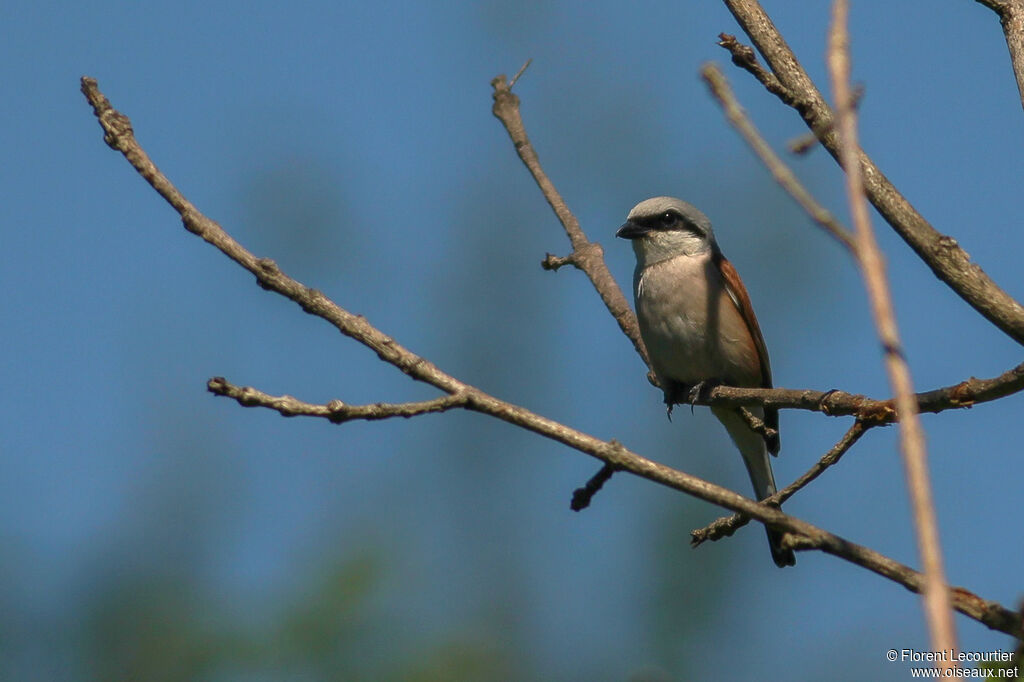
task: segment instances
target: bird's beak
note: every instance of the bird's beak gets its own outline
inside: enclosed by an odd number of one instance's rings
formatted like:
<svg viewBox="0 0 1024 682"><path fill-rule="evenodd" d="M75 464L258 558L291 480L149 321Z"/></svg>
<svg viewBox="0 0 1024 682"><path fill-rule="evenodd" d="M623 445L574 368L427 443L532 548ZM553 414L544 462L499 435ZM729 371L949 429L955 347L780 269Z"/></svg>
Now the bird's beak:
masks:
<svg viewBox="0 0 1024 682"><path fill-rule="evenodd" d="M633 240L646 236L650 230L646 227L630 221L626 221L616 232L616 237Z"/></svg>

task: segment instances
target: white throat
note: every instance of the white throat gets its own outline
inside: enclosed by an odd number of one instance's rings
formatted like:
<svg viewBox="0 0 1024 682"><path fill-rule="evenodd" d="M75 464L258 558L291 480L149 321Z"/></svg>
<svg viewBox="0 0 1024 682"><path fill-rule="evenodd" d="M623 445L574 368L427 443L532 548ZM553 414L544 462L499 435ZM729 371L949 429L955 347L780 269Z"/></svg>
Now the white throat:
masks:
<svg viewBox="0 0 1024 682"><path fill-rule="evenodd" d="M638 271L660 262L679 256L697 256L708 252L712 249L709 240L703 236L687 230L674 230L670 231L655 231L640 239L634 239L632 243L637 259L637 267Z"/></svg>

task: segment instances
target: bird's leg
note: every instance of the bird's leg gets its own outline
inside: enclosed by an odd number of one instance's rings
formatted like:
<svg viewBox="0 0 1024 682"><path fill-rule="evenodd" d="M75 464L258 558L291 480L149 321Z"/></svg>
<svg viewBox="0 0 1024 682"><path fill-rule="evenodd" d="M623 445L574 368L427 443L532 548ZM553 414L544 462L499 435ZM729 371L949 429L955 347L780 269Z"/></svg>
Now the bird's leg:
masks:
<svg viewBox="0 0 1024 682"><path fill-rule="evenodd" d="M692 406L700 397L706 383L706 380L702 380L691 387L687 396L687 400Z"/></svg>
<svg viewBox="0 0 1024 682"><path fill-rule="evenodd" d="M685 384L674 382L665 382L668 384L664 389L664 399L667 409L667 418L671 421L672 412L675 404L680 404L686 402L686 397L691 389Z"/></svg>
<svg viewBox="0 0 1024 682"><path fill-rule="evenodd" d="M688 389L687 396L687 401L691 406L691 413L695 404L697 400L707 400L712 389L722 384L719 380L713 378L709 378L700 381Z"/></svg>

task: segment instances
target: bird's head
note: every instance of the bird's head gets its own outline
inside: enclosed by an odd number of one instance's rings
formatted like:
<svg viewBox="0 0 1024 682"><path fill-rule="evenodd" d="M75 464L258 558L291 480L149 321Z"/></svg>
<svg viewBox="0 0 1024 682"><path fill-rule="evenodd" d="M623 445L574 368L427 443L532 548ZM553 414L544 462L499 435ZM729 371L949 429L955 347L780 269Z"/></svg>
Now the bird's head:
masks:
<svg viewBox="0 0 1024 682"><path fill-rule="evenodd" d="M632 240L638 262L638 266L642 268L670 258L682 255L695 256L717 248L709 219L700 211L689 203L676 198L662 196L648 199L636 205L629 213L626 222L616 231L616 237Z"/></svg>

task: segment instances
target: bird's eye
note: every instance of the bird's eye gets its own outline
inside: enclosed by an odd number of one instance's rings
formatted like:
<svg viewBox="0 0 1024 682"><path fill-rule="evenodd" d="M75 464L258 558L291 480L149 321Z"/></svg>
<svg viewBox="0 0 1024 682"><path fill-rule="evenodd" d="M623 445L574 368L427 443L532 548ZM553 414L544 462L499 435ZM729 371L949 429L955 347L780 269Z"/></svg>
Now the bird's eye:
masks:
<svg viewBox="0 0 1024 682"><path fill-rule="evenodd" d="M669 227L673 226L677 222L678 216L673 212L669 211L664 213L659 217L659 221L663 227Z"/></svg>

